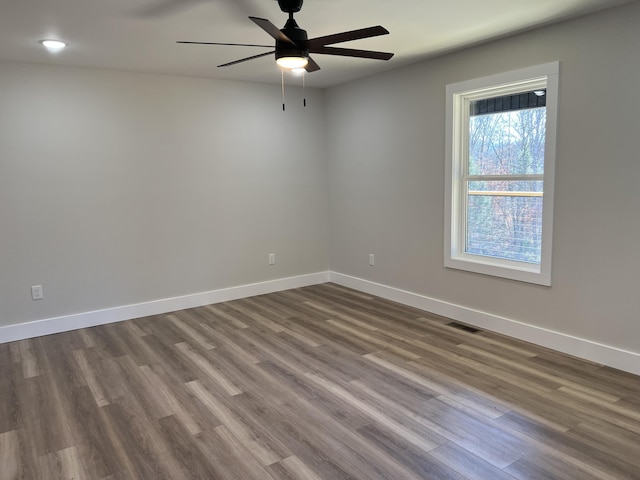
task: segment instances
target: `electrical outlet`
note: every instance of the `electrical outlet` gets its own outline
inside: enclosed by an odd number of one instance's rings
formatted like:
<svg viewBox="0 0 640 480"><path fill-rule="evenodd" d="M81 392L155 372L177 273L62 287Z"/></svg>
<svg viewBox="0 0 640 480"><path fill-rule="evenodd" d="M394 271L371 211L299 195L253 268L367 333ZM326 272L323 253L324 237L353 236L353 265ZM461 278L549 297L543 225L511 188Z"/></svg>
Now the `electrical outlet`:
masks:
<svg viewBox="0 0 640 480"><path fill-rule="evenodd" d="M375 255L373 254L369 254L369 264L370 266L374 266L375 264Z"/></svg>
<svg viewBox="0 0 640 480"><path fill-rule="evenodd" d="M42 285L34 285L36 286L31 286L31 292L32 300L40 300L44 298L43 289Z"/></svg>
<svg viewBox="0 0 640 480"><path fill-rule="evenodd" d="M268 256L268 263L269 265L273 265L276 264L276 260L275 253L270 253Z"/></svg>

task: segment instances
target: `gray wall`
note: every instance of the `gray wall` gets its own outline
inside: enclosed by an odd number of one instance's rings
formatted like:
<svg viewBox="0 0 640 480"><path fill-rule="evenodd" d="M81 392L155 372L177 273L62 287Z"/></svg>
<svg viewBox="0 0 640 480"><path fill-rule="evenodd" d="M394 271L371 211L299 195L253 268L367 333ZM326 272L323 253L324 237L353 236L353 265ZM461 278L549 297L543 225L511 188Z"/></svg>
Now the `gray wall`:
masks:
<svg viewBox="0 0 640 480"><path fill-rule="evenodd" d="M638 305L640 262L640 187L640 97L637 90L640 86L640 5L634 4L462 51L330 90L327 95L330 202L331 267L334 271L627 350L640 352L640 315ZM447 84L556 60L561 64L552 288L542 287L443 268L445 88ZM376 253L376 267L368 266L368 253Z"/></svg>
<svg viewBox="0 0 640 480"><path fill-rule="evenodd" d="M283 114L279 86L94 70L0 63L0 326L177 296L328 270L327 197L323 91L307 90L309 106L303 110L301 92L288 88L288 109ZM29 286L43 284L46 299L32 302ZM267 266L267 254L277 253L277 265Z"/></svg>
<svg viewBox="0 0 640 480"><path fill-rule="evenodd" d="M303 111L292 88L286 114L279 110L279 86L16 64L0 64L0 326L329 270L640 353L640 321L637 307L640 227L640 163L638 159L640 60L640 6L635 4L470 49L328 90L308 92L310 106ZM444 95L445 84L560 59L561 63L553 283L551 289L443 268ZM43 283L46 300L32 302L28 286ZM277 253L278 263L270 268L266 260L269 252ZM368 267L368 253L376 253L376 267Z"/></svg>

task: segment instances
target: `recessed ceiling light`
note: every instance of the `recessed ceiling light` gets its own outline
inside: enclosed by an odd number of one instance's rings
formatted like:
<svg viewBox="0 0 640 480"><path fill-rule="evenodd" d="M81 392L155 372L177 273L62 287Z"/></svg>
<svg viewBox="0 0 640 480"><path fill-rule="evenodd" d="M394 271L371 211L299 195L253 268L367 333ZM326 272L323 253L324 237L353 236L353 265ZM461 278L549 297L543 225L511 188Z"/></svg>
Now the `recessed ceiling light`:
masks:
<svg viewBox="0 0 640 480"><path fill-rule="evenodd" d="M52 52L56 52L61 50L64 49L67 45L66 43L58 40L46 39L39 42L40 43L49 51Z"/></svg>

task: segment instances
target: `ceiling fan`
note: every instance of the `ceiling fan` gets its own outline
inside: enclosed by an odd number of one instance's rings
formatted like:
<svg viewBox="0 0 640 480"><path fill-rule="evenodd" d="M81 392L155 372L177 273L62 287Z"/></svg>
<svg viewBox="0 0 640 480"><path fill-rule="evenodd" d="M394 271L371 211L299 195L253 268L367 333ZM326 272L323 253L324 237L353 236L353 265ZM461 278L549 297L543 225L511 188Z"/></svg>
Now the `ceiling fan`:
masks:
<svg viewBox="0 0 640 480"><path fill-rule="evenodd" d="M293 14L301 10L303 0L277 0L282 12L288 13L289 17L284 27L280 30L272 23L266 19L249 16L252 21L275 39L275 50L244 58L217 66L225 67L266 56L275 53L276 63L284 69L304 69L309 73L320 69L319 65L311 58L309 54L321 54L384 60L388 60L393 57L394 53L333 47L329 45L388 34L387 30L381 26L376 26L309 39L305 30L301 29L293 18ZM182 41L176 43L187 44L264 47L271 49L272 45L265 45L207 42Z"/></svg>

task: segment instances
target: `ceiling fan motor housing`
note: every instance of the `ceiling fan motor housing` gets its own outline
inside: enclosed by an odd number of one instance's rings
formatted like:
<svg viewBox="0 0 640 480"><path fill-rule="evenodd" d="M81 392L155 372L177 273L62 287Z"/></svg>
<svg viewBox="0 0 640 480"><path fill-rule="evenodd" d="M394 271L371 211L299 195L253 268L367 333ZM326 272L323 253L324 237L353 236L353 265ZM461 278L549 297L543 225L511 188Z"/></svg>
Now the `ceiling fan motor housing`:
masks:
<svg viewBox="0 0 640 480"><path fill-rule="evenodd" d="M309 52L306 47L308 38L307 33L304 29L301 29L291 17L280 31L293 42L293 44L286 41L276 40L276 59L284 57L309 57Z"/></svg>
<svg viewBox="0 0 640 480"><path fill-rule="evenodd" d="M303 0L278 0L278 3L282 11L288 13L295 13L300 11L302 7Z"/></svg>

